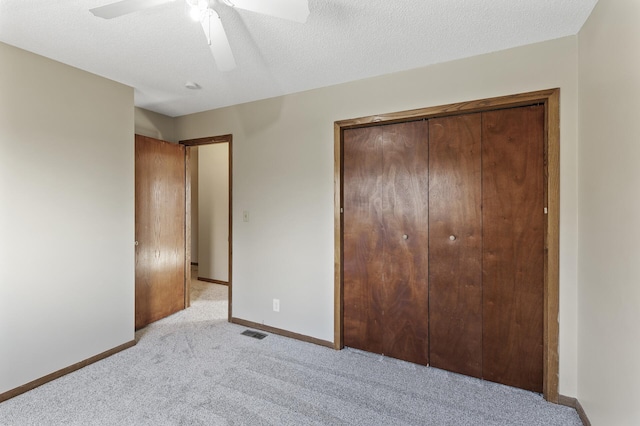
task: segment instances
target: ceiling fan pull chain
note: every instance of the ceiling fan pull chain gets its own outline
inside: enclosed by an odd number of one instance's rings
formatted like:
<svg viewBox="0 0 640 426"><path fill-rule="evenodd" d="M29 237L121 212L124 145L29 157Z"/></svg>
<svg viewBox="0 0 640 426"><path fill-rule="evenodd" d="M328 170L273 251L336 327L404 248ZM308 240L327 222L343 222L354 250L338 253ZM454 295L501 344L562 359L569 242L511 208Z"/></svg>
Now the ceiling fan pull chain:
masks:
<svg viewBox="0 0 640 426"><path fill-rule="evenodd" d="M207 34L207 38L208 44L210 47L211 43L211 14L209 10L207 10L207 28L208 26Z"/></svg>
<svg viewBox="0 0 640 426"><path fill-rule="evenodd" d="M211 33L211 20L212 16L216 13L211 8L207 8L203 13L202 16L202 20L206 19L206 29L205 31L208 45L211 46L212 42Z"/></svg>

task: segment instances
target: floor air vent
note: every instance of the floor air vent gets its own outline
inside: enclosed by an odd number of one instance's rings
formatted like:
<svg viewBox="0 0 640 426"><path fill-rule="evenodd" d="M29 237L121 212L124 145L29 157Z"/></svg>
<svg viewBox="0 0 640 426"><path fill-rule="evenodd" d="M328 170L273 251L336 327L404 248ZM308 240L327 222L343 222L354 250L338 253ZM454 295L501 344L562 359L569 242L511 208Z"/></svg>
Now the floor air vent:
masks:
<svg viewBox="0 0 640 426"><path fill-rule="evenodd" d="M240 334L258 339L263 339L268 336L267 335L262 333L250 330L246 330Z"/></svg>

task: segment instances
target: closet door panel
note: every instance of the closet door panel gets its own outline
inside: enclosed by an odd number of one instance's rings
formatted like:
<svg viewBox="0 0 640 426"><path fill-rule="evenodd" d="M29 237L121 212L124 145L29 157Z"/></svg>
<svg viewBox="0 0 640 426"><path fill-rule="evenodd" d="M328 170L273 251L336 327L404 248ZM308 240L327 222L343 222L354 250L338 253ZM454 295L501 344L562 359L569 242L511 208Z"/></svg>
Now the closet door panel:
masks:
<svg viewBox="0 0 640 426"><path fill-rule="evenodd" d="M428 364L428 176L428 123L424 120L383 126L383 158L382 191L383 221L385 230L384 241L384 292L383 351L385 355L424 365Z"/></svg>
<svg viewBox="0 0 640 426"><path fill-rule="evenodd" d="M382 353L382 314L384 309L383 294L383 250L384 234L382 212L381 178L383 173L382 158L382 131L379 127L344 130L343 142L343 274L343 309L344 345L376 353Z"/></svg>
<svg viewBox="0 0 640 426"><path fill-rule="evenodd" d="M475 377L482 377L482 221L481 204L482 200L481 159L481 114L472 114L433 119L429 121L429 260L430 364L435 367Z"/></svg>
<svg viewBox="0 0 640 426"><path fill-rule="evenodd" d="M542 392L543 366L544 217L544 106L534 106L509 109L483 113L483 230L484 234L483 267L483 375L485 379L538 392Z"/></svg>

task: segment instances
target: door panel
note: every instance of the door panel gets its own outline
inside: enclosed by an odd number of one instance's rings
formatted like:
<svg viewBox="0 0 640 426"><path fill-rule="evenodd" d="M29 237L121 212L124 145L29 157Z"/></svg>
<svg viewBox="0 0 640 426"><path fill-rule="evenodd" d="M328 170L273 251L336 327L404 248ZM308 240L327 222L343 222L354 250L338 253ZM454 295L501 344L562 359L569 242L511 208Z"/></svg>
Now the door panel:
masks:
<svg viewBox="0 0 640 426"><path fill-rule="evenodd" d="M483 375L485 379L538 392L542 392L543 364L544 225L544 106L507 109L483 113L483 245L483 310L484 314Z"/></svg>
<svg viewBox="0 0 640 426"><path fill-rule="evenodd" d="M380 127L344 130L343 173L343 258L343 309L344 345L376 353L382 353L382 347L383 278L383 228L381 195L382 157L382 131Z"/></svg>
<svg viewBox="0 0 640 426"><path fill-rule="evenodd" d="M385 355L425 365L428 364L428 162L428 124L424 120L383 126L383 153L382 198L384 233L384 296L383 351Z"/></svg>
<svg viewBox="0 0 640 426"><path fill-rule="evenodd" d="M476 377L482 377L482 221L481 204L482 200L481 159L481 113L433 119L429 121L429 278L430 364L435 367Z"/></svg>
<svg viewBox="0 0 640 426"><path fill-rule="evenodd" d="M185 308L185 186L185 157L184 146L142 136L136 135L135 144L135 228L137 244L136 248L135 297L135 325L137 329Z"/></svg>
<svg viewBox="0 0 640 426"><path fill-rule="evenodd" d="M428 236L427 194L428 186L428 127L425 121L347 130L343 134L343 223L344 345L427 365L428 359L428 288L427 284Z"/></svg>

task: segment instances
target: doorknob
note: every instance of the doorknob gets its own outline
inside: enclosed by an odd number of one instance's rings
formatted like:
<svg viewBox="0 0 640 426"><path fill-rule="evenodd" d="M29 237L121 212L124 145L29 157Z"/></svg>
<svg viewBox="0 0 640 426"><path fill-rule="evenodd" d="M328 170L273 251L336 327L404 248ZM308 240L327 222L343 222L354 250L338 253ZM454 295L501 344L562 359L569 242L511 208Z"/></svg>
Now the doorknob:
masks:
<svg viewBox="0 0 640 426"><path fill-rule="evenodd" d="M456 240L456 236L452 235L448 238L452 241Z"/></svg>
<svg viewBox="0 0 640 426"><path fill-rule="evenodd" d="M403 234L402 238L405 240L409 239L408 238L408 235L407 234Z"/></svg>
<svg viewBox="0 0 640 426"><path fill-rule="evenodd" d="M139 244L138 240L137 242L136 240L134 243L135 246L138 246Z"/></svg>

